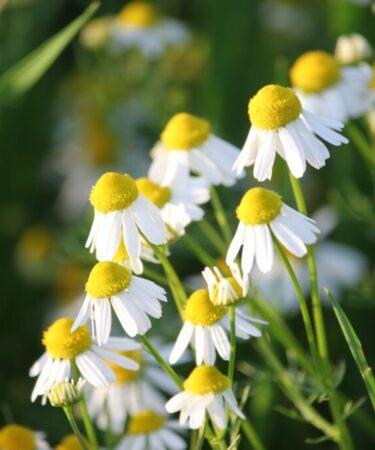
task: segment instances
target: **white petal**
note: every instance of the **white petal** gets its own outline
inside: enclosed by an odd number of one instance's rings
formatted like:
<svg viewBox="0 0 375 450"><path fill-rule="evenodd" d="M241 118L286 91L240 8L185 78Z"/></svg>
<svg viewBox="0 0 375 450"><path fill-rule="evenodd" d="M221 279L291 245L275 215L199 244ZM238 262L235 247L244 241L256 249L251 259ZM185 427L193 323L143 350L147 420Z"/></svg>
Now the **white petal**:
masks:
<svg viewBox="0 0 375 450"><path fill-rule="evenodd" d="M255 257L259 268L261 272L266 273L270 271L272 267L273 263L273 244L271 234L269 229L267 225L257 225L253 227L255 235Z"/></svg>
<svg viewBox="0 0 375 450"><path fill-rule="evenodd" d="M178 336L169 358L170 364L175 364L180 358L185 351L191 340L193 335L194 327L186 320Z"/></svg>
<svg viewBox="0 0 375 450"><path fill-rule="evenodd" d="M96 387L104 387L108 386L109 382L113 382L116 378L112 370L105 364L101 358L97 356L93 351L87 350L87 351L77 356L75 359L77 366L83 378L84 378L91 384Z"/></svg>

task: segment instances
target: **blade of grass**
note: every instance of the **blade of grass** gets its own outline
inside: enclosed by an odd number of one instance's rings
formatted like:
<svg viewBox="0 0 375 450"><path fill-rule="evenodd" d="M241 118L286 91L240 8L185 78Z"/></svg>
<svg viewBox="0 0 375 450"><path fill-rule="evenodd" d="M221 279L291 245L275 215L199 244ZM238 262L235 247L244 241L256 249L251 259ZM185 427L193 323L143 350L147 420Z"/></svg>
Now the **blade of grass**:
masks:
<svg viewBox="0 0 375 450"><path fill-rule="evenodd" d="M350 350L360 372L369 395L370 400L375 411L375 378L372 370L369 366L366 359L361 342L347 316L341 307L328 289L325 289L326 294L332 303L335 314Z"/></svg>
<svg viewBox="0 0 375 450"><path fill-rule="evenodd" d="M76 35L85 23L89 20L99 7L99 2L94 2L77 18L55 35L41 45L4 73L0 79L0 106L6 104L25 93L28 90L40 79Z"/></svg>

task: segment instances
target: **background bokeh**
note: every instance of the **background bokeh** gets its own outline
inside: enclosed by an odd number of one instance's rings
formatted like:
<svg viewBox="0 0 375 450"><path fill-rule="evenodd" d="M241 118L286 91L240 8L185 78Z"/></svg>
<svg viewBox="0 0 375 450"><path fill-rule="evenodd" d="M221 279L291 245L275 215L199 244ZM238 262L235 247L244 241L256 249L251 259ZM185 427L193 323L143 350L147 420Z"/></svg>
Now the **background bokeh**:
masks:
<svg viewBox="0 0 375 450"><path fill-rule="evenodd" d="M109 57L99 51L90 52L76 39L35 87L23 97L0 111L0 249L0 424L12 420L47 432L52 444L69 429L61 413L29 402L33 381L27 377L28 369L41 352L40 338L43 328L60 303L74 299L82 288L90 259L82 248L91 217L82 202L73 205L75 199L87 199L88 187L107 167L119 167L138 176L144 173L148 163L148 151L169 116L183 109L206 117L212 122L215 133L241 147L248 129L247 105L250 96L261 86L273 82L288 83L288 66L303 51L320 48L333 52L337 37L342 33L360 32L375 46L375 22L370 7L343 0L163 0L154 2L163 12L184 22L193 34L193 41L188 49L172 50L158 60L149 61L133 54ZM309 172L303 181L311 211L328 202L338 210L340 223L334 232L334 239L359 249L371 263L375 249L375 220L372 186L366 166L353 147L334 149L334 156L323 170ZM0 74L78 15L89 2L81 0L4 0L0 6ZM269 449L305 448L304 437L318 437L308 425L291 420L280 412L280 407L288 405L281 392L263 371L256 371L258 379L250 403L250 416ZM371 264L361 282L343 295L341 300L364 345L370 364L375 360L375 332L374 328L375 280ZM327 310L328 334L334 362L347 362L343 386L350 397L357 400L366 394L332 311ZM355 415L350 420L358 450L374 449L374 423L368 422L368 434L358 427ZM187 275L198 272L200 267L179 245L174 261L180 273ZM90 147L90 170L78 171L77 148L83 150ZM123 4L118 0L105 0L97 16L116 13ZM277 170L274 185L293 204L292 198L281 172ZM232 191L221 190L228 212L232 211L236 199ZM256 366L261 365L256 353L243 345L240 352ZM298 335L304 336L300 318L288 319ZM360 410L371 414L370 406L366 402ZM245 184L238 187L237 196L252 179L248 178ZM328 442L318 448L334 448ZM174 328L166 331L172 337Z"/></svg>

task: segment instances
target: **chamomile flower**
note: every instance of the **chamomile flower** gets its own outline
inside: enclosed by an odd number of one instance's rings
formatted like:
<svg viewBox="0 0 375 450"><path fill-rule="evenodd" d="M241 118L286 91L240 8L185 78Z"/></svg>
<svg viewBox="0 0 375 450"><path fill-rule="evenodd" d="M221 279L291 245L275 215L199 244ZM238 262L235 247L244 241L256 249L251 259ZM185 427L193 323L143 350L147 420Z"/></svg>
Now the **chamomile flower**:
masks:
<svg viewBox="0 0 375 450"><path fill-rule="evenodd" d="M225 429L227 421L226 406L239 417L244 419L244 416L237 406L237 402L230 385L230 381L227 376L223 375L216 367L207 365L202 365L195 368L185 381L183 386L184 390L173 397L166 403L166 412L173 413L180 411L180 424L183 425L189 420L189 429L197 429L201 427L204 421L207 411L213 423L220 429Z"/></svg>
<svg viewBox="0 0 375 450"><path fill-rule="evenodd" d="M335 130L342 130L343 125L338 121L318 116L305 109L296 94L292 89L276 85L267 85L258 91L256 95L250 100L248 109L251 127L243 148L232 168L239 174L245 167L254 165L254 177L260 181L271 179L276 154L280 155L287 163L290 170L296 178L302 177L306 169L306 162L318 170L325 165L325 161L329 158L329 151L321 139L337 146L348 141Z"/></svg>
<svg viewBox="0 0 375 450"><path fill-rule="evenodd" d="M85 247L89 247L91 252L96 250L96 256L99 261L111 261L116 253L122 239L130 259L135 265L141 254L141 232L152 244L159 245L166 243L166 236L167 232L158 208L140 193L134 180L129 175L112 172L108 172L101 176L93 188L90 195L90 201L95 211L95 215L89 236Z"/></svg>
<svg viewBox="0 0 375 450"><path fill-rule="evenodd" d="M168 18L163 18L151 3L146 1L136 0L125 5L114 20L112 36L114 47L119 49L124 48L124 49L137 48L148 57L155 58L161 55L169 46L176 46L187 43L190 39L190 34L185 26L176 20Z"/></svg>
<svg viewBox="0 0 375 450"><path fill-rule="evenodd" d="M70 434L65 436L64 436L62 440L60 441L55 450L81 450L82 448L81 444L80 444L78 439L74 434Z"/></svg>
<svg viewBox="0 0 375 450"><path fill-rule="evenodd" d="M236 213L239 223L237 230L227 252L226 261L229 265L233 263L242 247L241 267L244 274L249 274L255 260L261 272L266 273L270 271L273 265L274 255L272 235L291 253L298 257L302 257L307 253L306 244L315 244L319 231L313 220L299 213L282 202L278 193L260 187L250 189L242 198L237 208Z"/></svg>
<svg viewBox="0 0 375 450"><path fill-rule="evenodd" d="M248 275L243 276L237 264L233 263L231 266L226 268L229 273L227 277L216 267L211 268L207 267L202 271L203 278L205 279L208 289L210 299L213 304L216 305L228 306L237 303L247 295L249 286Z"/></svg>
<svg viewBox="0 0 375 450"><path fill-rule="evenodd" d="M158 180L145 177L137 179L136 182L139 192L157 206L161 210L161 214L165 224L177 235L183 235L185 231L186 226L193 221L198 221L202 219L204 215L204 211L199 205L207 202L210 196L206 181L200 177L191 177L184 171L180 170L178 174L169 182L164 181L159 183Z"/></svg>
<svg viewBox="0 0 375 450"><path fill-rule="evenodd" d="M372 54L372 49L369 43L365 37L358 33L353 33L346 35L341 35L337 40L335 50L335 56L339 63L345 65L350 65L357 64L369 58Z"/></svg>
<svg viewBox="0 0 375 450"><path fill-rule="evenodd" d="M108 429L108 419L114 432L119 434L123 432L126 421L129 415L133 415L145 409L154 411L162 414L164 411L165 397L163 392L171 395L177 392L175 384L171 380L158 365L150 354L140 350L134 351L122 352L123 355L135 360L139 365L138 371L132 371L123 368L113 363L109 362L110 366L116 375L116 381L110 384L108 387L99 389L90 387L86 390L89 413L95 419L97 424L100 429ZM166 359L170 351L170 345L165 345L159 342L157 347L162 357Z"/></svg>
<svg viewBox="0 0 375 450"><path fill-rule="evenodd" d="M32 366L29 373L31 377L38 377L30 399L34 402L38 396L45 396L55 383L72 378L72 365L76 366L82 378L95 387L104 387L115 380L115 374L104 361L104 359L114 362L121 366L130 370L137 370L139 367L138 363L115 352L121 350L135 350L140 348L140 344L126 338L110 338L106 346L100 347L94 341L87 326L83 325L72 332L73 319L61 318L56 321L44 332L42 342L46 351Z"/></svg>
<svg viewBox="0 0 375 450"><path fill-rule="evenodd" d="M129 269L114 262L98 262L91 271L86 284L86 296L72 328L72 332L91 318L93 327L93 331L99 345L105 344L109 338L112 326L112 318L111 309L113 309L125 332L132 337L145 333L151 328L151 322L148 315L155 318L161 318L162 312L161 301L167 301L165 290L151 281L133 275Z"/></svg>
<svg viewBox="0 0 375 450"><path fill-rule="evenodd" d="M178 113L171 118L165 127L158 142L151 152L153 160L149 173L150 179L157 179L161 182L170 180L174 178L182 166L187 172L192 171L202 176L209 184L231 186L243 173L234 174L231 168L239 153L238 149L229 143L212 134L209 121L187 113Z"/></svg>
<svg viewBox="0 0 375 450"><path fill-rule="evenodd" d="M16 424L8 424L0 429L0 446L1 450L51 450L51 448L48 444L45 439L44 433L39 432L35 432L29 428Z"/></svg>
<svg viewBox="0 0 375 450"><path fill-rule="evenodd" d="M129 421L127 428L127 435L120 441L115 450L132 450L145 449L182 450L186 448L185 442L176 432L177 427L174 421L168 420L164 415L151 410L143 410L132 416Z"/></svg>
<svg viewBox="0 0 375 450"><path fill-rule="evenodd" d="M172 364L176 363L186 350L190 343L194 346L196 355L196 365L206 364L213 365L216 360L216 351L223 360L229 360L230 352L230 345L227 333L230 329L227 307L223 306L214 305L210 299L209 291L205 289L199 289L191 294L186 304L183 312L184 324L178 336L169 358L169 362ZM261 336L261 331L250 322L260 322L250 317L237 308L236 311L236 336L244 339L248 339L252 336L257 337ZM235 279L228 280L238 296L242 295L242 289Z"/></svg>
<svg viewBox="0 0 375 450"><path fill-rule="evenodd" d="M331 55L323 51L310 51L303 54L296 60L291 69L290 76L293 87L297 94L304 109L312 113L327 117L322 121L329 126L331 122L327 118L333 119L345 123L348 119L358 117L364 113L368 108L368 100L364 94L364 88L363 83L365 79L362 72L350 67L341 67L336 59ZM338 128L333 121L333 128Z"/></svg>

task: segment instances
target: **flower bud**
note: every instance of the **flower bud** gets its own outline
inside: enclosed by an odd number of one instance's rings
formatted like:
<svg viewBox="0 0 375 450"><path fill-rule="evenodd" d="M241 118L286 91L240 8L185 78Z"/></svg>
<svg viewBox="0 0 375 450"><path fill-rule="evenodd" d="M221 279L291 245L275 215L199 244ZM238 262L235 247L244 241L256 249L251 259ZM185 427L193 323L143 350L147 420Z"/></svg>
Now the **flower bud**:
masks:
<svg viewBox="0 0 375 450"><path fill-rule="evenodd" d="M71 406L79 402L82 398L83 393L82 392L85 384L85 380L79 379L77 383L72 380L68 380L60 382L55 383L49 391L48 396L50 402L52 406L57 407L64 407Z"/></svg>

